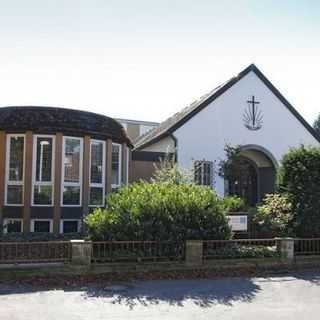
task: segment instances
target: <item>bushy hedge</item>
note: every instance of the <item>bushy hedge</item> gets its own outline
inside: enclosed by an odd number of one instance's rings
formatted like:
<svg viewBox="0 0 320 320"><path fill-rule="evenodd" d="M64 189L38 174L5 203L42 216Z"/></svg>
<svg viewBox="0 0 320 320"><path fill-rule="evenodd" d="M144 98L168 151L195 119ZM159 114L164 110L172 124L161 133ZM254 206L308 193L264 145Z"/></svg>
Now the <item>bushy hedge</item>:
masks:
<svg viewBox="0 0 320 320"><path fill-rule="evenodd" d="M254 210L250 212L250 216L252 223L254 223L261 234L267 235L267 237L280 236L285 236L292 235L292 221L293 223L292 205L289 199L289 195L285 194L267 194L260 205Z"/></svg>
<svg viewBox="0 0 320 320"><path fill-rule="evenodd" d="M320 236L320 147L311 147L299 146L301 147L291 149L283 158L279 176L279 190L283 193L289 194L290 200L292 204L292 208L294 224L294 230L297 236L306 236L304 237Z"/></svg>
<svg viewBox="0 0 320 320"><path fill-rule="evenodd" d="M140 182L120 188L118 192L110 194L107 199L107 209L96 209L86 217L85 221L90 237L95 240L162 240L183 241L187 239L227 239L231 237L231 232L226 214L227 206L209 187L200 186L192 184L178 184L163 182L150 183Z"/></svg>

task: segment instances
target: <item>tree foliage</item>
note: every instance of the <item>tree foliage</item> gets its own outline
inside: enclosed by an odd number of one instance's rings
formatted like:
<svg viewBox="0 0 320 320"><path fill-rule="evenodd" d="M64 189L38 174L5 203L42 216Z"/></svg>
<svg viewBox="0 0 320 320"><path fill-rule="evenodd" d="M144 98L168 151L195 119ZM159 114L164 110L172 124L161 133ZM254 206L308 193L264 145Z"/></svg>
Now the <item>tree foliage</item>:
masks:
<svg viewBox="0 0 320 320"><path fill-rule="evenodd" d="M308 237L313 236L320 236L320 147L311 147L300 146L300 147L291 149L283 158L279 174L279 184L280 192L288 194L292 204L292 208L294 224L294 229L297 236L304 236Z"/></svg>
<svg viewBox="0 0 320 320"><path fill-rule="evenodd" d="M313 125L313 126L315 130L319 136L320 138L320 113L317 119L316 119Z"/></svg>
<svg viewBox="0 0 320 320"><path fill-rule="evenodd" d="M163 240L182 241L188 239L227 239L231 237L231 232L226 214L226 206L221 198L217 196L213 190L207 187L190 184L178 184L163 182L150 183L144 182L139 182L120 188L118 192L110 194L107 199L107 209L97 209L87 216L85 221L91 238L95 240Z"/></svg>
<svg viewBox="0 0 320 320"><path fill-rule="evenodd" d="M252 222L258 225L260 231L266 234L274 235L279 236L286 236L292 233L291 227L293 219L292 210L292 205L290 201L289 196L285 194L267 194L263 200L261 205L257 206L256 210L252 217Z"/></svg>

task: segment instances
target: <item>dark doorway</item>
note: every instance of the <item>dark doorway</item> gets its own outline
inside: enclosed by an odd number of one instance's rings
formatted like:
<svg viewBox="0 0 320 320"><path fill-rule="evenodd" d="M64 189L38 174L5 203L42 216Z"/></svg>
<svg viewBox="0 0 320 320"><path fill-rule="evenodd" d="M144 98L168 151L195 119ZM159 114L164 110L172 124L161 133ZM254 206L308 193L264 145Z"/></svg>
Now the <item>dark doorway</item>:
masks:
<svg viewBox="0 0 320 320"><path fill-rule="evenodd" d="M258 174L256 166L249 160L243 157L242 156L240 161L238 161L237 168L233 174L233 177L229 181L229 194L238 196L242 198L245 202L245 204L249 206L253 206L257 204L259 198L258 195Z"/></svg>

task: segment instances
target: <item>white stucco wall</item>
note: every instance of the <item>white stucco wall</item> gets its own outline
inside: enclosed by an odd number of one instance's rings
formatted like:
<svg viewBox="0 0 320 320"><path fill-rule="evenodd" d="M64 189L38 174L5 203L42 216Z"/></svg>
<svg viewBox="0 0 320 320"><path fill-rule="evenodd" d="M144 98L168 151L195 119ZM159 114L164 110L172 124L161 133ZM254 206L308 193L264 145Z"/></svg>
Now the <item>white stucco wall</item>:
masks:
<svg viewBox="0 0 320 320"><path fill-rule="evenodd" d="M183 167L190 167L193 160L204 160L218 161L224 158L224 148L226 144L235 145L246 145L250 144L259 145L268 150L278 162L287 151L290 147L297 146L301 144L310 145L319 145L319 143L298 120L281 102L255 74L254 72L250 72L222 95L188 121L174 132L174 135L177 139L178 163ZM257 131L250 131L244 126L243 119L243 114L248 105L247 102L253 95L260 102L259 107L263 114L263 125L261 129ZM224 194L224 180L216 176L216 184L215 188L220 195Z"/></svg>
<svg viewBox="0 0 320 320"><path fill-rule="evenodd" d="M142 149L142 151L156 152L173 153L175 152L175 143L172 137L168 136L153 144L147 147Z"/></svg>

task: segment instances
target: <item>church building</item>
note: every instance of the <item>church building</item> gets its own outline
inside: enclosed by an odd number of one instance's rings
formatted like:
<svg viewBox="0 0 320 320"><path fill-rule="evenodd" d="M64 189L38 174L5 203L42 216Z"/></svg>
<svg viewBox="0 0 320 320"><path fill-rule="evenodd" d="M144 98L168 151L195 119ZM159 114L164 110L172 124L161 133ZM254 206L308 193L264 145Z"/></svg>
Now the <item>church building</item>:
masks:
<svg viewBox="0 0 320 320"><path fill-rule="evenodd" d="M197 166L195 179L198 183L212 186L219 195L234 194L242 196L250 205L254 205L261 200L266 193L270 193L274 191L277 169L284 154L288 152L291 147L296 147L302 144L319 146L320 139L314 130L306 121L253 63L237 75L162 123L154 129L142 136L135 142L135 146L132 156L131 180L148 179L153 175L155 169L154 164L167 154L172 154L180 167L188 169ZM227 145L240 147L240 155L247 166L247 176L231 181L227 181L218 174L216 168L219 162L225 158L225 149Z"/></svg>

